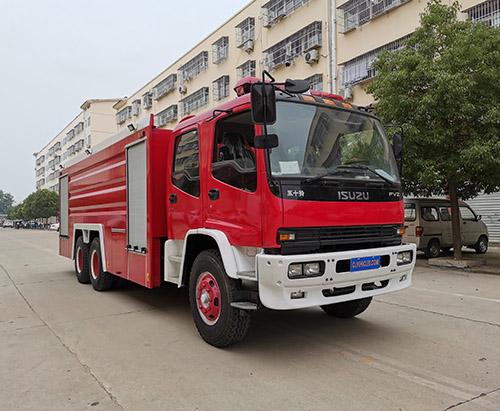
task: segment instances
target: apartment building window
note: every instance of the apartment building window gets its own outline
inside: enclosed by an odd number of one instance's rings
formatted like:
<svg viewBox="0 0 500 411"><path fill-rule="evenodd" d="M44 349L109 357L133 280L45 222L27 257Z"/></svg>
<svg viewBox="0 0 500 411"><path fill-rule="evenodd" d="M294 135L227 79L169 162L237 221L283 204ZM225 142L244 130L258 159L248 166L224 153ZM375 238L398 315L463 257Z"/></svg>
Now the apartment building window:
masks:
<svg viewBox="0 0 500 411"><path fill-rule="evenodd" d="M186 115L201 108L209 103L209 87L203 87L194 93L179 101L181 105L182 115Z"/></svg>
<svg viewBox="0 0 500 411"><path fill-rule="evenodd" d="M141 106L141 100L139 99L137 99L133 101L131 106L132 108L132 115L135 116L139 115L140 114L142 109Z"/></svg>
<svg viewBox="0 0 500 411"><path fill-rule="evenodd" d="M264 51L265 55L265 66L269 69L275 69L282 65L289 64L313 48L321 47L322 43L322 23L318 21L309 25L288 37L275 45Z"/></svg>
<svg viewBox="0 0 500 411"><path fill-rule="evenodd" d="M90 148L91 146L91 135L89 135L86 137L86 141L85 143L87 148Z"/></svg>
<svg viewBox="0 0 500 411"><path fill-rule="evenodd" d="M45 178L43 178L39 180L36 183L36 188L39 189L45 182Z"/></svg>
<svg viewBox="0 0 500 411"><path fill-rule="evenodd" d="M45 158L45 156L43 155L39 157L36 161L36 166L38 166L44 162Z"/></svg>
<svg viewBox="0 0 500 411"><path fill-rule="evenodd" d="M255 60L249 60L244 63L236 68L237 70L238 79L241 79L248 76L255 77L256 75L256 64Z"/></svg>
<svg viewBox="0 0 500 411"><path fill-rule="evenodd" d="M309 82L310 86L311 89L321 91L323 90L323 75L321 74L316 74L312 76L305 79L305 80Z"/></svg>
<svg viewBox="0 0 500 411"><path fill-rule="evenodd" d="M37 177L43 174L44 174L45 170L45 167L42 167L36 171L36 175Z"/></svg>
<svg viewBox="0 0 500 411"><path fill-rule="evenodd" d="M351 86L362 82L377 76L376 70L372 67L379 53L384 50L396 51L402 49L404 41L412 35L408 35L401 38L376 49L355 58L340 65L342 68L342 84L345 86Z"/></svg>
<svg viewBox="0 0 500 411"><path fill-rule="evenodd" d="M219 101L229 96L229 76L225 75L227 76L223 76L216 80L212 83L213 89L213 95L214 101Z"/></svg>
<svg viewBox="0 0 500 411"><path fill-rule="evenodd" d="M147 92L142 95L142 107L145 109L147 109L151 107L152 106L153 96L152 98L152 93L148 92Z"/></svg>
<svg viewBox="0 0 500 411"><path fill-rule="evenodd" d="M183 83L190 80L198 75L204 71L208 69L208 51L203 51L195 57L179 68L179 81Z"/></svg>
<svg viewBox="0 0 500 411"><path fill-rule="evenodd" d="M84 124L83 122L79 122L75 127L74 129L76 134L78 134L84 130Z"/></svg>
<svg viewBox="0 0 500 411"><path fill-rule="evenodd" d="M479 4L465 11L472 22L481 22L485 23L489 26L494 27L500 27L500 0L491 0Z"/></svg>
<svg viewBox="0 0 500 411"><path fill-rule="evenodd" d="M153 93L153 99L158 100L172 91L177 88L177 74L171 74L152 88Z"/></svg>
<svg viewBox="0 0 500 411"><path fill-rule="evenodd" d="M90 127L91 123L91 117L88 117L85 122L86 123L86 127Z"/></svg>
<svg viewBox="0 0 500 411"><path fill-rule="evenodd" d="M345 33L367 23L371 20L392 9L406 3L411 0L351 0L337 8L339 12L340 32Z"/></svg>
<svg viewBox="0 0 500 411"><path fill-rule="evenodd" d="M50 187L49 186L49 191L58 191L59 189L59 185L58 183L54 185Z"/></svg>
<svg viewBox="0 0 500 411"><path fill-rule="evenodd" d="M116 122L116 124L120 124L131 118L132 112L132 107L130 106L128 106L118 112L115 116Z"/></svg>
<svg viewBox="0 0 500 411"><path fill-rule="evenodd" d="M75 136L75 132L73 128L72 130L71 130L66 134L67 140L68 142L72 140Z"/></svg>
<svg viewBox="0 0 500 411"><path fill-rule="evenodd" d="M219 38L215 43L212 44L212 60L213 64L219 64L226 60L228 58L229 38L226 36Z"/></svg>
<svg viewBox="0 0 500 411"><path fill-rule="evenodd" d="M241 48L253 48L253 42L255 38L255 20L253 17L249 17L236 26L236 47Z"/></svg>
<svg viewBox="0 0 500 411"><path fill-rule="evenodd" d="M171 105L171 106L162 111L156 115L155 116L155 126L160 127L167 124L172 121L178 118L178 106L176 105Z"/></svg>
<svg viewBox="0 0 500 411"><path fill-rule="evenodd" d="M262 6L263 26L267 28L272 26L298 9L309 2L311 0L272 0Z"/></svg>

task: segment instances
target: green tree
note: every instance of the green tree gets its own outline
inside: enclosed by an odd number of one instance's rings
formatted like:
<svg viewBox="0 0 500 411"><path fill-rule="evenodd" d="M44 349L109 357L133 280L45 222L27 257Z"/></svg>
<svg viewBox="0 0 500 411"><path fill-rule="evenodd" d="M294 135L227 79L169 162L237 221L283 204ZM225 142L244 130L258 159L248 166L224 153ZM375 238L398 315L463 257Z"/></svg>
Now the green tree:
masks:
<svg viewBox="0 0 500 411"><path fill-rule="evenodd" d="M0 214L4 214L10 206L12 206L14 202L14 198L11 193L7 193L0 189Z"/></svg>
<svg viewBox="0 0 500 411"><path fill-rule="evenodd" d="M379 55L375 65L379 75L369 86L367 91L374 94L376 111L386 124L405 124L405 153L403 175L404 193L427 196L448 194L451 200L454 253L455 258L462 259L458 203L458 198L468 199L484 191L488 193L500 190L500 82L500 28L492 28L483 23L473 23L469 21L458 21L457 16L460 6L456 2L449 7L441 4L439 0L431 0L421 17L420 26L406 42L403 49L397 52L384 52Z"/></svg>
<svg viewBox="0 0 500 411"><path fill-rule="evenodd" d="M27 219L42 218L46 218L58 215L58 209L59 205L57 192L46 190L48 189L43 189L30 194L23 202L22 212L23 218Z"/></svg>

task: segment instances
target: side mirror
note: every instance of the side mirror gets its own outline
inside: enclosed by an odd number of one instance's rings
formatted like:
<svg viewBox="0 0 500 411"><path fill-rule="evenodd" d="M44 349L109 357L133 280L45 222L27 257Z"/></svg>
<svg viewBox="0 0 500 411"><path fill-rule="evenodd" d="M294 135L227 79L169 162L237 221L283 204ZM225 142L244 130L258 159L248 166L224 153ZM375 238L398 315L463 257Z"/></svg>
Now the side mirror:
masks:
<svg viewBox="0 0 500 411"><path fill-rule="evenodd" d="M476 221L480 221L482 218L482 216L480 215L476 215Z"/></svg>
<svg viewBox="0 0 500 411"><path fill-rule="evenodd" d="M395 157L397 161L401 161L403 156L403 142L401 134L397 132L396 131L393 135L393 149Z"/></svg>
<svg viewBox="0 0 500 411"><path fill-rule="evenodd" d="M297 94L303 93L309 90L310 89L310 85L308 81L304 80L295 80L287 79L285 82L285 89L288 93Z"/></svg>
<svg viewBox="0 0 500 411"><path fill-rule="evenodd" d="M269 83L257 82L259 83L253 83L251 87L251 107L252 119L255 124L274 124L276 121L276 101L274 85Z"/></svg>
<svg viewBox="0 0 500 411"><path fill-rule="evenodd" d="M259 135L255 136L254 141L255 148L259 149L272 148L278 147L279 143L278 136L275 134L268 134L266 135Z"/></svg>

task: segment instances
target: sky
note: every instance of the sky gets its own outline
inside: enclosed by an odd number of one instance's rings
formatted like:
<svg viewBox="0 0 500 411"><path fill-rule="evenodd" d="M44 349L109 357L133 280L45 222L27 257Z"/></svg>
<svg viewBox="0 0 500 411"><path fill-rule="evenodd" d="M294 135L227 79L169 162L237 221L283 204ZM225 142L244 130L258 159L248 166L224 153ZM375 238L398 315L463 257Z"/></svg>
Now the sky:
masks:
<svg viewBox="0 0 500 411"><path fill-rule="evenodd" d="M80 113L82 103L89 99L119 98L129 96L165 69L248 4L250 0L57 0L0 0L0 189L13 195L16 203L23 201L35 188L35 159L32 154L39 151Z"/></svg>

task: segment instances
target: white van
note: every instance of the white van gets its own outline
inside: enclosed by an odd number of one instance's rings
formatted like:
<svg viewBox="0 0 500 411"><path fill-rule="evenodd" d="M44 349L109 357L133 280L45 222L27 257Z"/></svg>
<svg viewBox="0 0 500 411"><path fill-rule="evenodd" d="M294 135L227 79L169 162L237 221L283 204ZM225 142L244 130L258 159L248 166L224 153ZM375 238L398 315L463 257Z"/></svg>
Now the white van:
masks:
<svg viewBox="0 0 500 411"><path fill-rule="evenodd" d="M423 250L428 258L434 258L439 256L440 250L449 251L453 244L452 233L451 210L450 201L445 199L415 198L408 198L404 200L406 232L403 237L403 242L411 242L416 244L418 250ZM488 248L488 231L486 226L481 220L481 216L475 214L473 210L463 201L459 201L460 218L462 243L466 247L475 249L477 253L482 254L486 252Z"/></svg>

